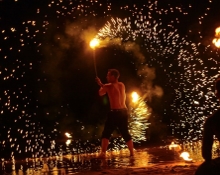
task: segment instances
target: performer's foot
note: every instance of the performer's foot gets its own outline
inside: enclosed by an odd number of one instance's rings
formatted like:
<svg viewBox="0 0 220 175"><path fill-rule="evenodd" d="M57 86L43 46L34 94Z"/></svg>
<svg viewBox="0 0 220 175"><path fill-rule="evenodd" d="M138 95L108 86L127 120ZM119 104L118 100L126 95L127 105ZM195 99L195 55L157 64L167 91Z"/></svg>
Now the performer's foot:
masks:
<svg viewBox="0 0 220 175"><path fill-rule="evenodd" d="M98 155L98 158L102 159L106 158L106 154L102 152Z"/></svg>

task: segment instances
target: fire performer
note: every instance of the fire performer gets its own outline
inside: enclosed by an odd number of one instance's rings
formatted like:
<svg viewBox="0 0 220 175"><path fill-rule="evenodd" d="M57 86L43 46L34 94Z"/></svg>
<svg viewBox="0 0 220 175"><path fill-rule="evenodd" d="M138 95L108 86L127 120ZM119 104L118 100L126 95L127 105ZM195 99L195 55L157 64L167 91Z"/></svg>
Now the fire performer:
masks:
<svg viewBox="0 0 220 175"><path fill-rule="evenodd" d="M128 111L125 103L126 97L125 91L125 87L123 83L118 81L118 79L120 75L119 71L115 69L109 69L106 77L108 82L107 84L103 84L100 79L96 76L96 81L97 83L100 87L99 91L99 95L102 96L106 94L107 93L109 98L110 104L110 110L107 116L107 118L104 129L102 133L101 150L101 154L100 152L99 158L104 158L106 155L107 148L109 143L109 139L114 129L118 128L122 135L122 136L126 143L130 152L130 156L133 156L133 142L130 134L128 130Z"/></svg>
<svg viewBox="0 0 220 175"><path fill-rule="evenodd" d="M205 160L205 162L200 165L197 170L195 174L196 175L215 175L220 174L220 157L213 159L212 158L212 148L214 140L214 135L216 136L219 141L220 141L220 109L217 110L217 111L206 119L204 126L203 136L202 147L202 155ZM218 78L215 82L215 94L216 96L219 100L220 102L220 78Z"/></svg>

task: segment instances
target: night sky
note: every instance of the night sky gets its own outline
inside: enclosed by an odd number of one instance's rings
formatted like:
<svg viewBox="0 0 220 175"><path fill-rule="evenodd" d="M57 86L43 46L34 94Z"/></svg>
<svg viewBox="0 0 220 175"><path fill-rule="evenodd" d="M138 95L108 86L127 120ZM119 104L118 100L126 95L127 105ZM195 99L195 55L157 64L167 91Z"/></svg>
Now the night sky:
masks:
<svg viewBox="0 0 220 175"><path fill-rule="evenodd" d="M17 131L22 129L30 133L42 133L52 136L51 132L61 134L67 131L73 133L75 138L95 139L99 137L109 106L107 96L99 97L98 92L99 87L95 81L95 73L93 63L93 52L89 45L89 41L97 35L99 31L109 22L116 33L113 37L110 32L103 36L102 40L109 39L105 47L96 48L96 62L98 74L104 84L106 81L106 76L108 68L117 68L121 73L120 81L126 83L127 103L129 105L131 91L136 91L142 96L146 95L146 103L151 111L149 121L151 125L149 137L153 138L163 133L185 136L191 139L201 135L201 126L206 116L210 115L218 105L213 93L213 80L219 75L219 51L212 43L215 33L215 29L220 26L220 2L207 0L160 0L156 1L132 0L89 0L56 0L52 1L44 0L33 0L29 1L23 0L0 0L0 56L1 60L0 69L1 129L1 141L7 136L9 130L14 137L20 137ZM164 130L157 131L156 126L161 126ZM121 38L120 43L116 42L115 38ZM115 19L122 19L122 25Z"/></svg>

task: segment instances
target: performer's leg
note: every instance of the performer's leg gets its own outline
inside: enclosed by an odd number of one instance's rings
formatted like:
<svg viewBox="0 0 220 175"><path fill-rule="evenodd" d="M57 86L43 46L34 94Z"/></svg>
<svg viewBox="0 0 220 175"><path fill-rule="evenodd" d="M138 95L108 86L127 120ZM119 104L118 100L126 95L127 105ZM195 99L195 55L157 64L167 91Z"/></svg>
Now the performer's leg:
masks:
<svg viewBox="0 0 220 175"><path fill-rule="evenodd" d="M109 142L109 140L105 138L102 138L101 148L101 152L105 154L106 153Z"/></svg>
<svg viewBox="0 0 220 175"><path fill-rule="evenodd" d="M112 131L113 132L115 128L113 117L110 116L110 118L108 115L108 117L105 124L104 129L102 133L101 148L101 152L99 156L100 158L104 158L106 154L107 149L109 144L109 139L111 135ZM109 116L110 114L111 114L110 112Z"/></svg>
<svg viewBox="0 0 220 175"><path fill-rule="evenodd" d="M128 115L127 111L124 111L119 117L118 115L118 120L119 122L118 127L122 135L122 136L126 143L130 152L130 156L133 156L134 154L133 142L130 134L128 128Z"/></svg>
<svg viewBox="0 0 220 175"><path fill-rule="evenodd" d="M134 150L133 146L133 142L131 138L130 140L126 142L127 145L130 152L130 156L133 156L134 155L134 151L132 150Z"/></svg>

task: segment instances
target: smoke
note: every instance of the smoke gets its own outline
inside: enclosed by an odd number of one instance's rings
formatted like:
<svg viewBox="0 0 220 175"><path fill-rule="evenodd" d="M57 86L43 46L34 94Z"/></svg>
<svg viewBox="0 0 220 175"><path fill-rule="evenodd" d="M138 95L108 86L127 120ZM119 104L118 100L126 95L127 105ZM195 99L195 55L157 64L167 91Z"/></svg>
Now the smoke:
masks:
<svg viewBox="0 0 220 175"><path fill-rule="evenodd" d="M141 52L140 46L137 44L133 42L127 42L122 45L122 46L124 49L125 50L132 53L136 59L137 70L137 74L142 77L142 80L141 89L144 94L144 98L145 96L150 102L153 96L161 97L163 94L163 90L160 86L156 85L153 83L156 78L155 68L151 68L147 66L147 65L143 63L146 62L145 57Z"/></svg>
<svg viewBox="0 0 220 175"><path fill-rule="evenodd" d="M138 70L138 75L142 77L143 77L142 84L141 83L141 88L145 95L148 100L151 101L152 97L154 96L161 97L163 94L163 90L160 86L156 85L154 85L153 81L156 77L155 70L155 68L150 68L146 65L141 66Z"/></svg>
<svg viewBox="0 0 220 175"><path fill-rule="evenodd" d="M123 47L125 51L132 52L134 56L138 59L137 62L139 63L143 63L145 60L145 58L143 54L141 53L139 45L133 42L127 42L123 44Z"/></svg>
<svg viewBox="0 0 220 175"><path fill-rule="evenodd" d="M71 44L71 45L75 43L76 44L82 43L89 47L85 47L85 51L91 51L91 48L89 46L90 41L94 38L97 32L96 28L91 26L92 27L83 26L85 25L78 23L80 22L77 22L73 23L69 23L66 25L65 32L65 33L69 39L70 37L72 41Z"/></svg>
<svg viewBox="0 0 220 175"><path fill-rule="evenodd" d="M122 46L122 42L120 38L117 38L111 39L108 37L106 38L102 40L101 39L98 47L99 48L100 48L112 46L120 46L121 47Z"/></svg>
<svg viewBox="0 0 220 175"><path fill-rule="evenodd" d="M156 78L155 68L151 68L147 66L147 65L143 63L146 62L146 58L145 57L141 52L140 46L137 43L129 41L127 42L121 42L123 41L119 38L109 39L111 38L105 38L104 40L100 40L100 44L99 47L118 46L119 46L120 49L124 50L133 54L133 55L136 59L135 65L137 66L137 75L138 75L143 78L142 79L141 89L144 95L143 96L149 100L150 102L153 96L162 97L163 95L163 90L160 86L156 85L154 85L154 81Z"/></svg>
<svg viewBox="0 0 220 175"><path fill-rule="evenodd" d="M146 62L146 58L145 57L141 52L140 46L138 44L128 41L130 42L127 42L123 43L121 47L126 51L132 53L136 59L137 72L138 73L136 74L143 78L142 79L141 89L144 94L144 97L148 99L149 100L151 100L153 96L157 96L160 97L163 95L163 91L162 88L154 84L153 82L156 77L155 68L151 68L147 66L147 65L143 63Z"/></svg>

